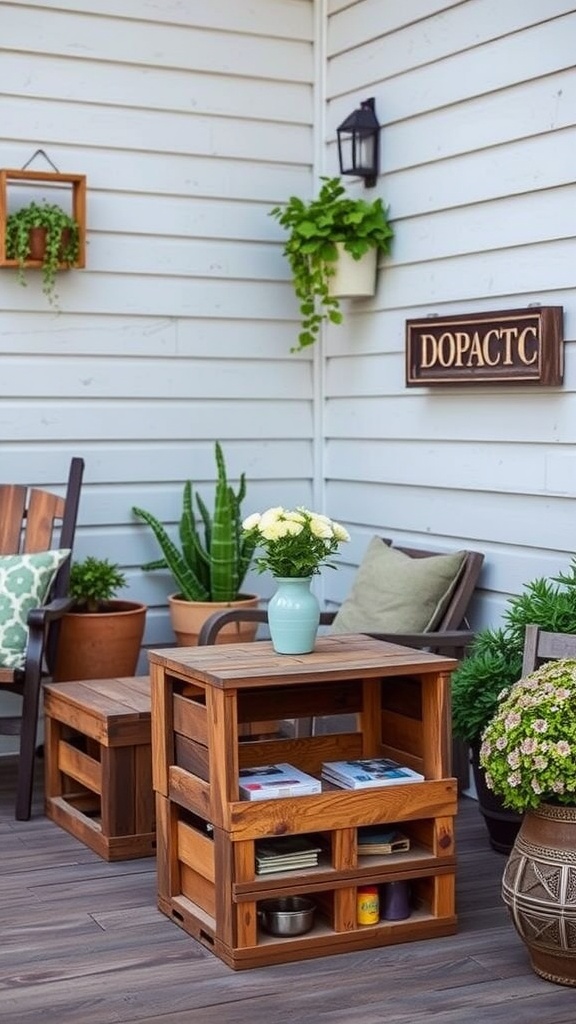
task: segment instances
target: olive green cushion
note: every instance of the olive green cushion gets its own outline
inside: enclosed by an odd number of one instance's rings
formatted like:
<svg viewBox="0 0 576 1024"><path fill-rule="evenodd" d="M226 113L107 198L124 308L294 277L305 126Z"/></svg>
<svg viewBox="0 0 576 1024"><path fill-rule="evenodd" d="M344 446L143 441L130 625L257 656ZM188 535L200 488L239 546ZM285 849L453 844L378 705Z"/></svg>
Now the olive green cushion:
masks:
<svg viewBox="0 0 576 1024"><path fill-rule="evenodd" d="M331 629L337 633L364 632L426 632L433 629L441 619L456 585L466 557L466 552L462 551L443 555L413 558L387 544L378 537L374 537L370 542L354 581L351 592L338 611Z"/></svg>
<svg viewBox="0 0 576 1024"><path fill-rule="evenodd" d="M27 618L30 611L44 603L58 569L70 555L69 548L39 553L0 556L0 666L7 668L19 668L24 665L28 634Z"/></svg>

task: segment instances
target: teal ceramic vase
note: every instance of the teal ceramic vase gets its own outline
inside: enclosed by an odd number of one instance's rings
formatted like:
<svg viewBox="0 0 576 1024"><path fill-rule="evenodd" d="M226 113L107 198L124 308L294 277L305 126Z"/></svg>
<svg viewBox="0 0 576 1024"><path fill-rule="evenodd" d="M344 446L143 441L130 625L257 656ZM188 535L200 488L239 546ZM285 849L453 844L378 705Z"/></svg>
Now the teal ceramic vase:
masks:
<svg viewBox="0 0 576 1024"><path fill-rule="evenodd" d="M271 638L274 649L277 653L294 655L310 653L314 648L320 617L319 602L310 589L312 577L301 578L277 577L277 590L268 605L268 621Z"/></svg>

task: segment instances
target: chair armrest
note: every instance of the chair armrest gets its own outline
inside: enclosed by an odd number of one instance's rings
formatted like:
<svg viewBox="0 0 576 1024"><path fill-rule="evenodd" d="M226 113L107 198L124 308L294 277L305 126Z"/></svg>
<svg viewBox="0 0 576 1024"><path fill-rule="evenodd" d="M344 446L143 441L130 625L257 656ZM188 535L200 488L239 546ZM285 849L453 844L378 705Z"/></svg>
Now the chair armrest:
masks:
<svg viewBox="0 0 576 1024"><path fill-rule="evenodd" d="M418 649L425 649L433 653L439 653L457 658L462 658L475 637L475 632L468 630L453 630L451 631L434 631L419 633L371 633L367 634L376 639Z"/></svg>
<svg viewBox="0 0 576 1024"><path fill-rule="evenodd" d="M202 627L198 636L198 646L215 644L217 635L222 627L231 622L236 622L240 621L266 624L268 620L266 609L246 608L231 608L225 611L216 612L206 619Z"/></svg>
<svg viewBox="0 0 576 1024"><path fill-rule="evenodd" d="M66 612L70 610L74 603L73 599L69 597L57 598L45 605L30 610L27 620L27 623L30 630L44 629L46 625L61 618Z"/></svg>
<svg viewBox="0 0 576 1024"><path fill-rule="evenodd" d="M51 624L58 621L75 604L71 597L54 598L47 604L30 610L27 618L28 632L24 673L24 677L28 680L40 680L45 666L45 653L46 651L46 661L51 662L50 654L51 648L55 641L54 635L50 631Z"/></svg>

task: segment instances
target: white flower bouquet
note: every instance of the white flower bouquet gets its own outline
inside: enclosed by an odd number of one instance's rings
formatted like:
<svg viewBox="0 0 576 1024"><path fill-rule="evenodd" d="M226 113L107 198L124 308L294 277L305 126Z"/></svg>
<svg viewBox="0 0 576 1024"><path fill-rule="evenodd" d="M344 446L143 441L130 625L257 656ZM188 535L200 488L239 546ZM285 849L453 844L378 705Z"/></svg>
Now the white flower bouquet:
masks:
<svg viewBox="0 0 576 1024"><path fill-rule="evenodd" d="M321 566L335 567L328 559L337 551L340 543L350 541L350 536L344 527L325 516L300 507L290 511L280 507L273 507L262 513L255 513L247 517L242 524L244 532L256 542L265 552L254 560L259 573L268 570L277 578L305 578L319 573Z"/></svg>

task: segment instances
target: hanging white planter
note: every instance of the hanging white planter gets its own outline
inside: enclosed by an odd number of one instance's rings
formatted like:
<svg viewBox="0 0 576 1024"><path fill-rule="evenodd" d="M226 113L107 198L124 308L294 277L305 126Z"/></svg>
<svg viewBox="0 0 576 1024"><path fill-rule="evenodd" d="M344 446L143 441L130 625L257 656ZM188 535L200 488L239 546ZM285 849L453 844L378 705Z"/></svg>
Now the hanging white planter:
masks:
<svg viewBox="0 0 576 1024"><path fill-rule="evenodd" d="M335 274L329 279L329 292L331 296L341 298L368 297L373 296L376 291L377 259L377 249L374 247L370 249L358 260L354 259L351 253L344 249L343 243L336 243L338 251L338 258L335 265Z"/></svg>

